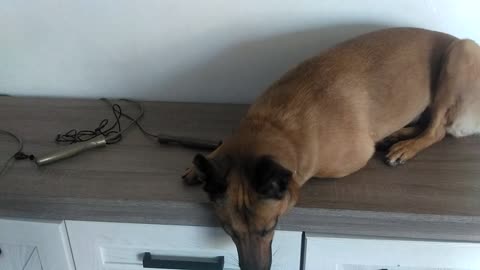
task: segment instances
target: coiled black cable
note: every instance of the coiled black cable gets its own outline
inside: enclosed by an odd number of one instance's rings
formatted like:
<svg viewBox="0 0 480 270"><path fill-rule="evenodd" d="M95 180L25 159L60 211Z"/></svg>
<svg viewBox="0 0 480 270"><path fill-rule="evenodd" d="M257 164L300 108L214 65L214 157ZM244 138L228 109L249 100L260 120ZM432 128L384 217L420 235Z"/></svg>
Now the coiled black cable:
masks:
<svg viewBox="0 0 480 270"><path fill-rule="evenodd" d="M102 135L106 138L107 144L115 144L121 141L123 133L133 125L136 124L144 134L148 134L150 136L156 136L145 131L138 122L144 115L144 111L143 107L140 103L126 99L121 99L123 100L137 105L140 111L139 115L135 118L123 112L122 107L116 103L111 103L109 99L102 98L101 100L111 106L112 112L115 119L111 125L109 119L105 119L101 120L97 127L92 130L82 130L72 129L64 133L58 134L55 140L57 143L66 144L70 144L88 141ZM122 129L121 120L122 116L132 121L130 123L126 128Z"/></svg>
<svg viewBox="0 0 480 270"><path fill-rule="evenodd" d="M12 132L5 130L0 130L0 134L2 134L10 137L16 140L18 145L16 152L10 156L1 168L0 171L0 176L2 176L7 170L10 166L13 161L15 160L19 160L28 159L33 160L35 157L32 155L28 155L23 152L23 145L24 147L23 141L21 138Z"/></svg>

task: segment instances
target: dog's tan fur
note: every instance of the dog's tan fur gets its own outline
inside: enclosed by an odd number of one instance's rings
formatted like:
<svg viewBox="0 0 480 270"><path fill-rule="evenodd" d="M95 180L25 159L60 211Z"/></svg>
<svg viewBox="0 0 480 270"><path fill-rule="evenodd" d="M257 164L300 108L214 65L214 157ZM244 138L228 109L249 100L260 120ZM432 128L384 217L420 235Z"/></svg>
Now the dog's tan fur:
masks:
<svg viewBox="0 0 480 270"><path fill-rule="evenodd" d="M447 34L414 28L395 28L370 33L342 43L301 64L290 71L272 85L251 107L236 132L205 160L220 164L225 168L222 180L225 187L219 199L212 199L221 222L237 245L242 269L270 269L270 242L273 237L273 231L265 235L257 233L275 226L276 219L295 203L299 187L313 177L342 177L361 169L373 155L376 144L391 135L410 139L394 143L387 155L389 165L401 164L415 156L418 152L440 140L448 133L458 136L465 136L480 132L480 47L472 40L460 40ZM245 172L253 170L247 165L262 157L269 157L276 163L290 172L287 190L274 198L265 197L255 189L255 176ZM186 182L192 183L197 181L200 174L208 184L209 178L198 166L185 175ZM427 126L422 129L418 126L402 129L418 117L430 116ZM278 188L278 184L273 182L272 189Z"/></svg>

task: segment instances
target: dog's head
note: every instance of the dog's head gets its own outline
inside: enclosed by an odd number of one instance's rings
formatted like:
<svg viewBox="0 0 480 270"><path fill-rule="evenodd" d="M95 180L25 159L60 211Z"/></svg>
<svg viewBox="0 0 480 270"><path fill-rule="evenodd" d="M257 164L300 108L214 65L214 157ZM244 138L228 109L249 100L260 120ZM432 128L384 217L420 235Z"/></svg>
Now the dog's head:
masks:
<svg viewBox="0 0 480 270"><path fill-rule="evenodd" d="M279 217L296 202L298 187L292 179L292 172L281 165L271 157L267 156L251 157L232 157L226 156L209 159L200 154L195 156L193 163L195 167L196 174L204 183L204 189L213 203L215 211L225 231L230 235L237 247L240 267L244 270L270 270L272 259L271 246L275 230Z"/></svg>

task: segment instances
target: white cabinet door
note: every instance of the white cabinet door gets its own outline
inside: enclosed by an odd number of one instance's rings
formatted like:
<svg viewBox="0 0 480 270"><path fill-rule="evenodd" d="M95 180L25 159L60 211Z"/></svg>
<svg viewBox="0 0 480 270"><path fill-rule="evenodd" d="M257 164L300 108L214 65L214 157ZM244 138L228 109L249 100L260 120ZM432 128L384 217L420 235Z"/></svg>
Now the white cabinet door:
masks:
<svg viewBox="0 0 480 270"><path fill-rule="evenodd" d="M32 255L35 251L35 247L27 245L10 244L2 243L0 241L0 269L5 270L10 270L23 269L30 259Z"/></svg>
<svg viewBox="0 0 480 270"><path fill-rule="evenodd" d="M0 219L0 270L74 270L72 258L64 223L60 221L45 222L3 219Z"/></svg>
<svg viewBox="0 0 480 270"><path fill-rule="evenodd" d="M24 268L21 269L25 270L44 270L41 263L38 253L38 249L35 248L32 254L32 255L26 264Z"/></svg>
<svg viewBox="0 0 480 270"><path fill-rule="evenodd" d="M42 266L38 255L38 251L36 247L25 245L10 244L0 243L0 269L3 270L42 270Z"/></svg>
<svg viewBox="0 0 480 270"><path fill-rule="evenodd" d="M143 269L142 261L144 254L148 252L155 256L171 256L176 258L183 257L193 258L197 260L214 259L220 256L224 258L224 269L234 270L239 269L238 264L236 248L230 238L219 228L187 226L158 225L71 221L66 221L77 270L138 270ZM276 231L272 248L274 252L272 270L294 270L299 269L300 263L301 241L301 232Z"/></svg>
<svg viewBox="0 0 480 270"><path fill-rule="evenodd" d="M379 270L383 269L388 270L480 270L480 243L439 242L431 241L396 240L386 239L366 239L333 237L317 235L307 234L306 245L305 270Z"/></svg>

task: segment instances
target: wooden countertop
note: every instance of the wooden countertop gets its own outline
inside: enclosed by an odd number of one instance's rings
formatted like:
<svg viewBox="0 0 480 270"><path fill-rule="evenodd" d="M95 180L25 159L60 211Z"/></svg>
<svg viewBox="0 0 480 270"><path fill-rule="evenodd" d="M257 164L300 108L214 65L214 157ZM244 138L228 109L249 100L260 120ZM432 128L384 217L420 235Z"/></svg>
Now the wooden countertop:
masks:
<svg viewBox="0 0 480 270"><path fill-rule="evenodd" d="M324 179L312 179L303 188L299 203L280 223L280 229L303 230L311 232L480 241L480 136L461 139L449 138L425 151L404 166L393 168L384 165L380 157L373 158L367 167L351 176L336 180ZM121 143L85 153L74 158L40 168L30 161L18 161L0 180L0 216L7 217L90 220L193 225L209 225L216 224L205 195L199 187L184 186L180 177L185 168L189 166L195 151L173 146L161 146L135 129L128 132ZM113 118L110 108L99 100L2 97L0 99L0 128L12 131L25 139L25 152L39 155L59 147L54 142L55 134L73 129L94 129L102 118ZM220 139L232 131L248 108L244 105L194 104L182 103L144 102L146 115L142 123L151 132L211 139ZM14 140L0 135L0 164L15 150ZM133 114L137 113L133 105L124 104L123 108Z"/></svg>

